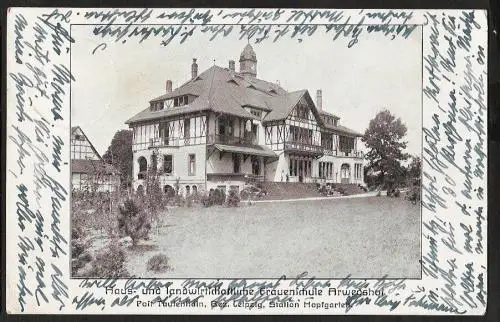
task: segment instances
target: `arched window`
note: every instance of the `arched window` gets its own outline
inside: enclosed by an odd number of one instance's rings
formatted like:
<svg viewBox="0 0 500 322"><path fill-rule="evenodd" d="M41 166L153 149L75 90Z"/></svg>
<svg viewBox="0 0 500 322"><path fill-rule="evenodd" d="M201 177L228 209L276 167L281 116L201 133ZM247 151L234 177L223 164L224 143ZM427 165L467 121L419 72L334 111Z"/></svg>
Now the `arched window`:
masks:
<svg viewBox="0 0 500 322"><path fill-rule="evenodd" d="M192 192L195 196L197 193L197 187L198 186L194 185L192 187Z"/></svg>
<svg viewBox="0 0 500 322"><path fill-rule="evenodd" d="M172 186L168 185L165 185L163 190L166 195L170 197L174 196L175 195L175 191Z"/></svg>
<svg viewBox="0 0 500 322"><path fill-rule="evenodd" d="M144 194L144 189L143 185L139 185L136 190L136 192L139 196L143 196Z"/></svg>
<svg viewBox="0 0 500 322"><path fill-rule="evenodd" d="M188 185L187 184L185 188L186 194L186 196L190 195L190 186Z"/></svg>
<svg viewBox="0 0 500 322"><path fill-rule="evenodd" d="M139 170L138 179L143 179L145 178L145 174L144 174L147 170L147 161L145 157L142 156L138 158Z"/></svg>

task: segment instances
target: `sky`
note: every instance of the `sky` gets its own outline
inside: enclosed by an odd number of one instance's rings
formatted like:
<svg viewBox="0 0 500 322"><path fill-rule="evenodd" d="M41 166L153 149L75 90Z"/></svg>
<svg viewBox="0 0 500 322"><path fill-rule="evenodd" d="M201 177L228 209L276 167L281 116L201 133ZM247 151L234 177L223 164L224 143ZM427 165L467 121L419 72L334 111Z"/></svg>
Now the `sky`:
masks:
<svg viewBox="0 0 500 322"><path fill-rule="evenodd" d="M257 78L278 83L288 91L307 89L314 100L317 88L323 91L323 109L340 117L340 124L362 133L367 129L370 120L382 109L387 109L405 123L408 129L406 140L408 144L406 152L413 154L421 154L421 72L422 66L421 43L421 28L417 28L407 39L399 38L392 40L380 34L361 33L358 43L351 48L347 47L347 40L332 41L331 36L319 30L310 37L299 42L295 39L281 38L277 43L267 40L257 44L251 42L257 57ZM239 40L237 32L210 42L208 35L196 34L181 44L173 42L166 47L160 45L160 39L149 39L141 43L131 40L124 43L109 43L105 50L93 49L103 41L92 35L92 26L72 26L71 34L75 41L71 49L71 70L75 78L71 91L71 126L79 125L101 155L107 150L115 131L129 128L124 122L148 106L149 100L165 93L165 80L172 80L174 89L190 79L192 58L197 58L199 74L214 64L227 68L229 60L234 60L239 71L239 57L248 40Z"/></svg>

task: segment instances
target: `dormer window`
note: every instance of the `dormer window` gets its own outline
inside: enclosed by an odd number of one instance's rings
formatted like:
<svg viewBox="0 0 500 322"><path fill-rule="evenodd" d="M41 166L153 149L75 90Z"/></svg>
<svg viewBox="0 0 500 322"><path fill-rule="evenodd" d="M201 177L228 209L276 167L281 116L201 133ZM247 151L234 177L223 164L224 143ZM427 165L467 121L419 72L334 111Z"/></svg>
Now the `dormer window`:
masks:
<svg viewBox="0 0 500 322"><path fill-rule="evenodd" d="M260 118L262 117L262 112L259 110L255 109L251 109L250 112L252 114Z"/></svg>
<svg viewBox="0 0 500 322"><path fill-rule="evenodd" d="M185 96L180 96L176 98L174 98L173 103L174 107L183 106L183 105L187 105L189 101L187 95L183 95Z"/></svg>
<svg viewBox="0 0 500 322"><path fill-rule="evenodd" d="M161 102L152 102L150 108L151 111L155 111L162 110L163 108L163 102L159 101Z"/></svg>

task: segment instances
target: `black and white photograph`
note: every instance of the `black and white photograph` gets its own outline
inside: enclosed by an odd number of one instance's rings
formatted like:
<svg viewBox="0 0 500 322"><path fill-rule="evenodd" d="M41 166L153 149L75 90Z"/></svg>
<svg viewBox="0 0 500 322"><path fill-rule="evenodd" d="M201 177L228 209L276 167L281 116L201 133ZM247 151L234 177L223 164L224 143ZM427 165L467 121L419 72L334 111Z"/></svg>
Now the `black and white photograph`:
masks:
<svg viewBox="0 0 500 322"><path fill-rule="evenodd" d="M319 278L421 278L421 236L422 64L422 27L415 26L405 37L391 38L365 30L354 47L342 42L332 43L328 34L319 32L304 40L284 39L276 43L242 39L237 33L211 42L207 35L200 35L181 44L164 47L146 41L100 46L99 38L89 36L102 26L72 26L72 35L82 40L72 46L72 71L76 80L71 89L71 213L72 277L203 278L275 278L305 274Z"/></svg>
<svg viewBox="0 0 500 322"><path fill-rule="evenodd" d="M6 311L15 314L73 314L168 315L172 314L247 315L480 315L486 313L488 290L488 128L488 16L486 10L184 8L11 8L7 11L6 220Z"/></svg>

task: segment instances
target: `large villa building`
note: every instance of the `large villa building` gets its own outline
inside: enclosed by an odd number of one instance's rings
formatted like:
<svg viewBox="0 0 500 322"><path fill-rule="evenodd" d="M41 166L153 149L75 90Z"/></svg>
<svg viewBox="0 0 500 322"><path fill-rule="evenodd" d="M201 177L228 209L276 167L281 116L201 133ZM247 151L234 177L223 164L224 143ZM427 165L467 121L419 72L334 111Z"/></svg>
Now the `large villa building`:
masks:
<svg viewBox="0 0 500 322"><path fill-rule="evenodd" d="M149 106L125 122L133 131L133 172L135 189L144 184L147 171L153 168L159 173L160 183L165 191L172 189L178 181L182 194L203 189L241 189L247 181L319 182L363 184L363 157L356 145L361 134L339 124L339 117L323 110L322 91L317 89L315 102L307 90L289 92L277 84L257 78L257 56L248 43L239 57L239 72L235 70L235 62L230 60L227 68L214 65L202 73L198 73L198 65L194 58L191 67L191 78L173 91L171 79L166 81L166 92L150 101Z"/></svg>

